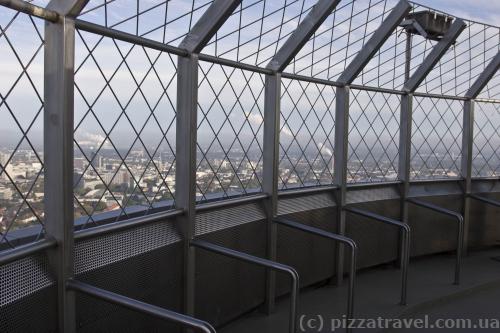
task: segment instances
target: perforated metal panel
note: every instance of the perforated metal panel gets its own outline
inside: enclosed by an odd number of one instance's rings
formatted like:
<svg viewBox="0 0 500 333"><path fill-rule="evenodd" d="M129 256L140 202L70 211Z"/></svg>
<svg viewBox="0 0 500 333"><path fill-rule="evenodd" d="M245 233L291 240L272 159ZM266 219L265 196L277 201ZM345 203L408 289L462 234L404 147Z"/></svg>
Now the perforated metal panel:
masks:
<svg viewBox="0 0 500 333"><path fill-rule="evenodd" d="M196 215L195 235L197 236L240 225L265 219L264 211L259 203L251 203L247 204L230 207L223 209L219 209L202 212Z"/></svg>
<svg viewBox="0 0 500 333"><path fill-rule="evenodd" d="M324 192L322 193L308 195L294 196L280 198L278 202L278 215L283 215L306 211L324 208L331 207L336 205L333 195L333 193Z"/></svg>
<svg viewBox="0 0 500 333"><path fill-rule="evenodd" d="M75 242L75 274L78 274L120 261L134 256L142 254L167 245L179 242L181 238L172 221L166 221L128 230L102 236L97 238Z"/></svg>
<svg viewBox="0 0 500 333"><path fill-rule="evenodd" d="M182 243L173 221L163 221L85 240L80 241L75 244L75 270L77 279L95 286L155 305L181 312L182 278ZM155 319L151 317L81 295L77 295L76 301L77 313L78 332L150 332L160 331L177 332L178 326Z"/></svg>
<svg viewBox="0 0 500 333"><path fill-rule="evenodd" d="M392 186L377 187L363 188L348 188L346 197L346 201L348 204L357 203L376 201L392 199L396 199L399 198L399 192L396 185Z"/></svg>
<svg viewBox="0 0 500 333"><path fill-rule="evenodd" d="M56 311L56 288L53 280L49 273L49 266L47 256L43 254L38 254L23 258L0 267L0 332L52 332L56 331L57 324Z"/></svg>

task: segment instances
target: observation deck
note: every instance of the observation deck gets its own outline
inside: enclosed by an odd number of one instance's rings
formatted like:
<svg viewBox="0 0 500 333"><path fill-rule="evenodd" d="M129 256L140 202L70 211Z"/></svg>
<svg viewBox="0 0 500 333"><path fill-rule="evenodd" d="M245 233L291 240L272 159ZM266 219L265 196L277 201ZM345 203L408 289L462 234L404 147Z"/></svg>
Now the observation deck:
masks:
<svg viewBox="0 0 500 333"><path fill-rule="evenodd" d="M458 325L466 319L477 326L490 319L488 331L498 331L500 283L500 83L500 28L445 13L405 0L239 0L172 0L168 1L86 0L0 1L0 332L274 332L330 332L339 319L382 319L395 320L427 318L434 325L442 318ZM336 331L398 332L397 327L348 328L335 326Z"/></svg>

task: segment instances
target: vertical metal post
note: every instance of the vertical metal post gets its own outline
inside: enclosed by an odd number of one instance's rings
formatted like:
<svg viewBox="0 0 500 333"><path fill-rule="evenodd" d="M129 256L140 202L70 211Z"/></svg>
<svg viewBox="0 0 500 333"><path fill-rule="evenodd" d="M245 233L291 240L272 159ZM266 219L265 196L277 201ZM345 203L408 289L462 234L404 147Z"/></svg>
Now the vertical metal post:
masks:
<svg viewBox="0 0 500 333"><path fill-rule="evenodd" d="M336 192L337 214L337 233L340 235L345 235L346 227L346 213L343 208L345 207L346 203L347 169L348 149L349 115L350 88L347 86L341 86L336 88L335 138L334 145L335 145L334 154L334 173L335 183L338 187ZM344 246L338 243L337 247L336 280L337 285L342 284L344 269Z"/></svg>
<svg viewBox="0 0 500 333"><path fill-rule="evenodd" d="M400 218L403 223L408 223L408 205L407 200L410 187L410 175L411 153L412 120L412 116L413 94L406 94L401 96L400 123L399 153L398 172L399 180L402 182L400 192L401 199L400 206ZM400 265L403 265L404 256L399 257Z"/></svg>
<svg viewBox="0 0 500 333"><path fill-rule="evenodd" d="M49 261L57 279L58 301L58 326L60 332L75 332L75 306L74 293L66 290L65 281L73 276L74 259L73 218L73 127L74 107L74 60L75 30L74 19L62 16L58 22L54 23L47 21L45 25L44 72L44 149L45 229L48 237L54 238L57 242L57 248L49 252Z"/></svg>
<svg viewBox="0 0 500 333"><path fill-rule="evenodd" d="M266 75L265 82L264 128L263 159L263 192L268 195L264 205L267 218L267 256L269 260L276 261L277 249L277 226L273 221L277 214L278 195L277 197L279 172L279 135L281 87L281 74L277 73L272 75ZM274 311L276 282L275 271L268 269L266 281L266 297L265 310L268 314Z"/></svg>
<svg viewBox="0 0 500 333"><path fill-rule="evenodd" d="M178 57L177 90L176 156L176 191L175 195L177 208L183 209L185 213L179 217L179 223L184 239L184 299L184 312L189 315L194 315L195 263L194 249L189 245L194 236L195 220L196 186L196 170L197 114L198 80L198 57L195 53L187 57Z"/></svg>
<svg viewBox="0 0 500 333"><path fill-rule="evenodd" d="M472 158L474 130L474 100L469 99L464 102L463 119L462 144L461 173L463 181L464 200L463 203L464 231L463 246L462 253L467 254L468 240L470 202L471 187L472 167Z"/></svg>

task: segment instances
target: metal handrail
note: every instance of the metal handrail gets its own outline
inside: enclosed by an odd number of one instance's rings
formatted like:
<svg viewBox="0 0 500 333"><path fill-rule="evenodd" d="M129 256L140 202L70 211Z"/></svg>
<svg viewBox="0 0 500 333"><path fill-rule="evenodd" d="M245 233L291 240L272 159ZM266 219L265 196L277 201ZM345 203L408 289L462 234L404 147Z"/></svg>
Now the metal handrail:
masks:
<svg viewBox="0 0 500 333"><path fill-rule="evenodd" d="M56 247L58 245L55 239L46 238L39 241L21 246L11 249L0 252L0 266L2 266L12 262L26 257L33 254Z"/></svg>
<svg viewBox="0 0 500 333"><path fill-rule="evenodd" d="M176 323L184 327L192 329L199 332L210 333L216 333L216 330L208 323L204 321L182 314L140 301L106 290L82 282L71 279L66 282L66 288L69 290L77 291L82 293L107 302L119 305L132 310L159 318L168 321Z"/></svg>
<svg viewBox="0 0 500 333"><path fill-rule="evenodd" d="M457 220L458 224L457 244L455 269L454 284L460 284L460 276L462 256L463 245L464 239L464 220L462 215L454 211L426 202L412 198L408 198L406 201L413 204L419 206L453 217Z"/></svg>
<svg viewBox="0 0 500 333"><path fill-rule="evenodd" d="M402 268L401 273L401 288L400 305L407 305L407 289L408 273L408 269L410 254L410 241L411 229L409 225L403 222L383 216L370 212L356 208L350 207L345 207L344 210L349 212L355 214L397 227L402 230L401 249Z"/></svg>
<svg viewBox="0 0 500 333"><path fill-rule="evenodd" d="M357 246L355 242L351 239L347 237L333 233L314 227L306 225L293 221L281 218L277 218L272 221L278 224L291 228L295 229L318 236L332 240L340 242L347 245L351 248L351 253L349 278L348 295L347 318L352 320L354 311L354 298L355 284L356 268Z"/></svg>
<svg viewBox="0 0 500 333"><path fill-rule="evenodd" d="M484 197L474 194L469 194L468 196L471 198L476 200L496 207L500 207L500 201L498 201L488 198Z"/></svg>
<svg viewBox="0 0 500 333"><path fill-rule="evenodd" d="M191 246L202 249L232 258L237 259L273 270L289 274L291 278L292 288L289 321L289 333L295 333L297 330L297 312L298 304L299 282L299 276L297 272L293 267L258 257L245 253L224 247L202 240L192 240L189 245Z"/></svg>

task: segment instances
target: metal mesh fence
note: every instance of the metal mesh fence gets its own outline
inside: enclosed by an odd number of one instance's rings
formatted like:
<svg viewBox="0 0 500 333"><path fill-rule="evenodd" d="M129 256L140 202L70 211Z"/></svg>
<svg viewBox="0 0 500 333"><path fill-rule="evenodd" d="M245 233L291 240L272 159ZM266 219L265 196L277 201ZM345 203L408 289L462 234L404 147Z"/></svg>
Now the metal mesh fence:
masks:
<svg viewBox="0 0 500 333"><path fill-rule="evenodd" d="M161 1L157 0L149 1L121 0L105 0L103 1L90 1L80 14L79 18L96 24L132 34L137 36L154 40L167 44L174 45L178 45L214 0L193 0Z"/></svg>
<svg viewBox="0 0 500 333"><path fill-rule="evenodd" d="M43 231L44 217L43 152L41 148L43 144L43 115L44 93L43 76L44 69L43 46L44 22L39 19L1 7L0 28L1 77L0 84L0 122L2 126L0 130L0 246L9 248L15 246L16 235L23 229L34 226L36 230L33 239L38 239Z"/></svg>
<svg viewBox="0 0 500 333"><path fill-rule="evenodd" d="M358 90L352 90L349 116L350 120L349 129L349 150L347 166L348 174L348 182L356 183L363 182L377 182L397 180L399 141L399 115L400 95L380 93Z"/></svg>
<svg viewBox="0 0 500 333"><path fill-rule="evenodd" d="M200 300L219 302L220 308L197 309L220 325L263 302L264 271L204 253L191 273L182 269L195 263L182 242L194 236L264 257L273 244L265 235L267 219L277 213L332 228L331 217L344 204L359 204L392 215L405 197L391 181L402 181L400 155L411 149L411 164L402 166L410 173L411 189L427 196L451 193L465 200L460 184L472 161L472 177L481 179L499 177L499 75L487 69L498 60L500 28L465 19L466 28L453 42L416 33L410 38L402 24L408 13L400 14L395 26L386 22L403 3L395 0L343 0L326 13L318 13L327 1L285 0L244 0L240 2L203 0L96 0L75 2L75 12L67 13L59 1L3 1L0 12L0 251L49 236L40 248L28 247L20 251L47 249L44 245L57 244L46 252L34 253L0 266L0 331L36 331L35 324L43 322L48 331L56 331L58 301L56 278L71 278L180 312L184 287L197 284ZM81 295L77 299L77 324L82 331L130 329L157 328L161 324ZM290 230L279 237L284 244L278 255L301 266L308 284L330 276L332 267L317 264L309 273L307 252L312 240L294 245L303 238ZM382 239L394 242L393 235L371 224L372 233L355 224L348 225L363 243L372 245L379 258L371 262L365 250L362 266L394 259ZM402 91L406 81L432 62L415 91ZM417 181L456 179L434 193ZM73 199L73 206L60 203L43 205L47 193ZM244 293L216 294L218 286L238 291L242 280L253 284ZM448 249L448 243L434 242L416 251L420 254ZM458 18L433 10L428 19L443 19L446 26ZM144 215L175 209L170 216L183 216L175 221ZM474 120L473 142L462 142L462 132ZM405 115L413 125L410 142L403 135ZM74 224L75 230L96 227L74 240L69 232ZM428 57L444 42L446 49L433 63ZM70 79L62 94L54 93L61 77ZM310 255L332 252L329 245L319 245ZM48 183L44 177L47 170L63 170ZM63 154L50 154L68 147L75 152L72 159ZM411 15L431 9L412 3ZM475 119L463 114L470 102L475 110ZM439 226L439 237L449 238L448 226ZM481 88L469 101L468 92L477 82ZM430 240L431 228L421 228L420 236ZM406 115L401 101L408 99L413 105ZM349 83L337 81L343 73L352 74ZM466 156L468 144L473 146L473 156ZM213 267L227 267L225 276ZM376 187L358 183L387 183ZM209 281L213 287L199 291ZM353 61L366 54L366 61ZM72 188L65 186L72 175ZM223 199L229 204L210 202Z"/></svg>
<svg viewBox="0 0 500 333"><path fill-rule="evenodd" d="M278 188L283 189L332 184L334 169L333 149L334 145L335 114L334 110L335 102L335 88L331 86L297 80L284 79L282 83L280 135L279 177Z"/></svg>
<svg viewBox="0 0 500 333"><path fill-rule="evenodd" d="M499 145L494 143L500 141L500 105L495 103L476 103L475 112L474 131L472 169L472 173L473 177L495 177L499 175L500 170L500 150Z"/></svg>
<svg viewBox="0 0 500 333"><path fill-rule="evenodd" d="M202 62L199 67L198 131L197 192L197 199L203 201L258 192L261 190L262 173L264 78L262 74L210 63Z"/></svg>
<svg viewBox="0 0 500 333"><path fill-rule="evenodd" d="M414 101L413 112L412 147L411 156L411 177L414 179L425 179L456 178L460 176L460 162L462 138L462 123L463 105L460 101L425 97L415 97Z"/></svg>
<svg viewBox="0 0 500 333"><path fill-rule="evenodd" d="M77 31L77 57L75 68L75 153L74 166L75 218L80 218L83 225L99 223L96 215L102 213L117 220L125 218L131 213L141 210L147 212L159 207L166 208L172 207L174 201L176 92L176 58L170 54L84 32Z"/></svg>

